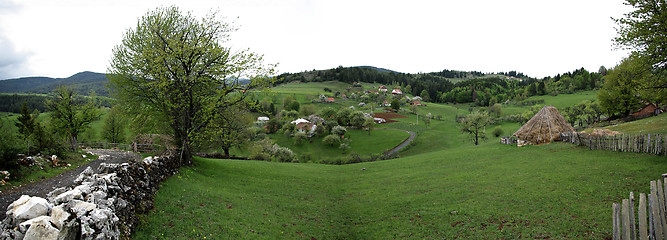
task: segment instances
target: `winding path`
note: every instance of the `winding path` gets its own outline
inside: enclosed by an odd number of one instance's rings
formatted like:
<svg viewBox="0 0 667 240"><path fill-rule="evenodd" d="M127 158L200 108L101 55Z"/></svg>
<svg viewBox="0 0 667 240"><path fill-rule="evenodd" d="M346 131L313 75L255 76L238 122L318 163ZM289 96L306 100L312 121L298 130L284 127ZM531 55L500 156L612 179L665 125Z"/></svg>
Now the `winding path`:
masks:
<svg viewBox="0 0 667 240"><path fill-rule="evenodd" d="M5 209L22 195L38 196L46 199L46 195L54 189L60 187L72 185L74 181L82 171L83 172L88 166L96 173L98 173L98 168L101 163L122 163L127 162L131 159L140 160L141 156L135 153L122 151L102 149L89 149L88 151L98 156L100 158L51 178L40 181L27 184L12 189L8 189L0 192L0 219L5 219Z"/></svg>
<svg viewBox="0 0 667 240"><path fill-rule="evenodd" d="M402 131L410 134L410 137L409 137L401 143L395 147L391 149L384 152L384 154L388 154L387 155L396 153L397 152L409 144L416 136L416 135L414 132L406 130L398 129L392 129L380 128L377 130L387 130Z"/></svg>

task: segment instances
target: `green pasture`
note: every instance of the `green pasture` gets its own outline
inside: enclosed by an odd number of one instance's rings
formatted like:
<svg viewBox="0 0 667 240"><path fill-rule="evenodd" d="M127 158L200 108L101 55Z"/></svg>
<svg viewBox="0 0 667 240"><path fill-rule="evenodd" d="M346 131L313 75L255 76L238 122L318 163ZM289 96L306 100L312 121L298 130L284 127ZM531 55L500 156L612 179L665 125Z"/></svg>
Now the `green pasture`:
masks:
<svg viewBox="0 0 667 240"><path fill-rule="evenodd" d="M662 114L660 115L651 117L635 121L617 124L618 125L613 125L603 128L628 134L642 133L646 133L667 134L667 114ZM592 131L592 129L588 129L587 131Z"/></svg>
<svg viewBox="0 0 667 240"><path fill-rule="evenodd" d="M526 99L525 101L536 100L544 100L544 103L537 105L553 106L560 110L566 107L572 106L580 103L585 100L593 101L597 99L597 90L592 90L590 91L583 91L572 94L560 94L556 96L545 95L543 96L534 96ZM530 108L530 106L503 105L503 112L505 115L520 114Z"/></svg>
<svg viewBox="0 0 667 240"><path fill-rule="evenodd" d="M380 154L395 147L404 140L409 137L408 133L401 131L378 129L372 130L369 136L367 131L353 129L349 129L345 136L350 142L350 149L344 151L336 146L329 146L322 143L324 136L315 136L304 142L297 145L291 137L289 138L281 133L269 134L270 138L276 143L282 147L286 147L292 150L303 163L305 155L313 162L319 162L325 159L338 159L345 158L351 153L355 153L363 157L367 157L372 154L375 155Z"/></svg>
<svg viewBox="0 0 667 240"><path fill-rule="evenodd" d="M664 158L643 154L593 151L562 143L518 148L514 146L491 143L481 146L470 145L396 159L338 166L324 165L205 159L196 158L194 166L181 169L180 173L165 182L156 197L155 209L142 220L142 224L132 238L139 239L247 238L252 239L450 239L454 238L475 239L507 239L528 238L573 239L598 239L611 237L611 202L618 202L631 192L648 192L648 182L658 178L667 167Z"/></svg>

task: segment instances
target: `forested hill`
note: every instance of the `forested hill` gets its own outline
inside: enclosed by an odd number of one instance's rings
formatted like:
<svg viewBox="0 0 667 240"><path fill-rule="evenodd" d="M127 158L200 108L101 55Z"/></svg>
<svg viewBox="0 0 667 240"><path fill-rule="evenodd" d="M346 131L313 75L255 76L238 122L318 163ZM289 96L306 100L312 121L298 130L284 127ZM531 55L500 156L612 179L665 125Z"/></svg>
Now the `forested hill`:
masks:
<svg viewBox="0 0 667 240"><path fill-rule="evenodd" d="M66 78L31 77L20 78L4 80L0 81L0 93L32 93L45 94L51 92L59 86L67 86L73 88L76 93L82 95L88 95L92 90L99 96L108 96L109 94L105 86L107 79L106 74L101 73L87 72L88 71L78 73Z"/></svg>
<svg viewBox="0 0 667 240"><path fill-rule="evenodd" d="M306 71L298 73L286 73L279 75L276 84L298 81L303 82L339 81L349 83L360 82L377 83L393 87L397 87L402 89L406 93L417 96L422 96L425 90L430 100L436 102L441 102L443 93L447 93L455 89L460 85L465 86L469 85L463 82L475 79L488 79L494 82L504 82L498 74L489 75L476 71L467 71L445 70L438 72L412 74L402 73L386 69L368 66L352 67L341 67L325 70L318 70ZM506 76L519 77L525 77L523 74L514 71L507 73L498 73Z"/></svg>

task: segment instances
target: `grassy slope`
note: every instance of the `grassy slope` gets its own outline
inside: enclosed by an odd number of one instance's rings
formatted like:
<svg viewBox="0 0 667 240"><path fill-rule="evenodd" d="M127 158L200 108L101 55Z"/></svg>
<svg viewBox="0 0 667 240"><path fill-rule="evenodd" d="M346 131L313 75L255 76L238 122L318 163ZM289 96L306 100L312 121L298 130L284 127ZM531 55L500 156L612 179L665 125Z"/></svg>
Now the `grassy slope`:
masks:
<svg viewBox="0 0 667 240"><path fill-rule="evenodd" d="M517 148L513 146L490 143L480 147L469 146L391 160L338 166L202 159L196 160L196 166L182 169L181 173L165 182L156 198L156 210L149 215L134 238L145 239L163 236L170 238L192 238L213 237L262 239L314 237L320 239L450 238L461 237L474 239L495 238L588 238L597 239L610 236L611 214L611 203L625 197L630 191L648 192L648 181L660 175L667 165L663 158L640 154L591 151L566 144L552 144L544 146Z"/></svg>
<svg viewBox="0 0 667 240"><path fill-rule="evenodd" d="M572 94L562 94L555 96L546 95L542 96L534 96L527 99L528 100L544 100L544 105L550 105L556 107L557 109L561 109L565 107L574 105L586 100L592 101L597 99L597 90L592 90L590 91L585 91L579 92ZM525 111L526 107L508 106L504 106L504 114L519 114Z"/></svg>
<svg viewBox="0 0 667 240"><path fill-rule="evenodd" d="M513 146L499 144L498 138L491 137L479 146L473 146L457 128L454 117L457 113L467 113L468 105L450 105L431 104L419 108L420 112L444 116L442 121L433 120L429 128L416 124L415 114L380 127L407 129L419 133L414 143L401 153L403 158L391 160L338 166L202 159L197 159L195 167L183 168L181 173L165 182L156 198L156 209L144 219L144 223L133 237L139 239L156 238L195 238L212 237L265 239L288 238L346 239L447 238L461 237L470 239L517 238L584 238L597 239L610 237L611 203L618 202L631 191L647 193L649 181L659 177L667 167L664 158L643 154L591 151L566 144L555 144L517 148ZM595 98L595 91L573 95L542 96L546 104L561 107ZM496 126L501 126L508 136L521 127L516 123L502 122L486 128L488 133ZM528 107L505 107L505 114L522 113ZM310 151L326 155L330 153L315 149Z"/></svg>
<svg viewBox="0 0 667 240"><path fill-rule="evenodd" d="M370 137L367 131L357 130L349 130L345 137L351 139L349 153L353 152L365 157L370 154L379 154L394 147L409 136L409 134L401 131L377 130L372 130ZM322 143L323 136L313 137L311 142L305 142L299 145L295 145L292 138L288 138L282 133L270 134L270 137L281 146L286 147L293 150L298 156L307 155L311 156L313 162L318 162L323 159L339 158L349 155L337 147L327 146Z"/></svg>
<svg viewBox="0 0 667 240"><path fill-rule="evenodd" d="M605 128L611 130L629 134L636 133L652 133L667 134L667 114L662 114L657 116L656 116L635 121L631 122L623 123L606 127Z"/></svg>

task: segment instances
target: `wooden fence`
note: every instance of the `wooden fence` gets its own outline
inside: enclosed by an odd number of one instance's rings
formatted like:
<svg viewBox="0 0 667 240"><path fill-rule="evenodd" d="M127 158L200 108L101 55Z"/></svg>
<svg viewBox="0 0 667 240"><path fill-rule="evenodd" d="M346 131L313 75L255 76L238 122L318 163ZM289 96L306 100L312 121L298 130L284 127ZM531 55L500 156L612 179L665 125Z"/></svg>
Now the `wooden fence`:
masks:
<svg viewBox="0 0 667 240"><path fill-rule="evenodd" d="M607 150L627 152L649 153L659 155L667 155L667 145L666 136L662 134L621 134L606 136L590 135L592 134L573 132L571 133L561 133L560 136L561 141L568 142L581 146L585 146L593 150Z"/></svg>
<svg viewBox="0 0 667 240"><path fill-rule="evenodd" d="M667 239L667 209L665 196L667 196L667 183L663 179L662 183L660 180L650 182L650 192L648 196L644 193L639 193L639 201L637 211L637 215L635 215L635 196L631 191L628 199L623 199L621 204L617 203L613 203L613 230L612 234L613 240L662 240Z"/></svg>

